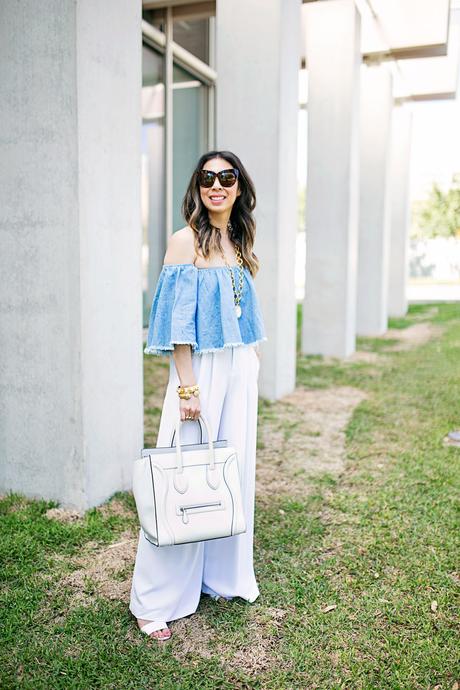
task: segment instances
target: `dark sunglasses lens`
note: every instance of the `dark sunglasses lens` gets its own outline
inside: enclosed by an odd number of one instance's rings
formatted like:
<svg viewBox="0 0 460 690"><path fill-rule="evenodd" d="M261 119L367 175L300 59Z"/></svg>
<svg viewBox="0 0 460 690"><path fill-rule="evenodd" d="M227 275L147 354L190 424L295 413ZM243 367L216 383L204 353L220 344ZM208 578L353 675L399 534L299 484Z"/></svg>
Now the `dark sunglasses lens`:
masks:
<svg viewBox="0 0 460 690"><path fill-rule="evenodd" d="M210 187L214 184L215 175L213 172L209 171L200 171L199 178L199 182L201 186L206 187Z"/></svg>
<svg viewBox="0 0 460 690"><path fill-rule="evenodd" d="M235 173L232 171L224 171L220 173L219 178L221 183L223 187L230 187L234 185L237 179Z"/></svg>

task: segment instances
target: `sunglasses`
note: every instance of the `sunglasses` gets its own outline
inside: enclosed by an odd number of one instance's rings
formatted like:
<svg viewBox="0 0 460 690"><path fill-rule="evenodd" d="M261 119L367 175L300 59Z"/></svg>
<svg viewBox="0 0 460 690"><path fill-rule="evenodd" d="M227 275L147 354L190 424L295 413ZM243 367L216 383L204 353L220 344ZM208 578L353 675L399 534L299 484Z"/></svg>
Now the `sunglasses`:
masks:
<svg viewBox="0 0 460 690"><path fill-rule="evenodd" d="M239 170L235 168L229 168L216 173L212 171L203 169L198 172L198 180L201 187L209 188L213 186L217 176L222 187L232 187L238 179L239 174Z"/></svg>

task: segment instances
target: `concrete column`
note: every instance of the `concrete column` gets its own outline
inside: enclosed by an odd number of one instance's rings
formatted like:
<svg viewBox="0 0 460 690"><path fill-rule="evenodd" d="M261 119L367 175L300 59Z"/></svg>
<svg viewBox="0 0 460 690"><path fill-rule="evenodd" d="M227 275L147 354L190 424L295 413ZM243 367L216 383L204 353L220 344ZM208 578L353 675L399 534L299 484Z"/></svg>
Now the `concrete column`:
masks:
<svg viewBox="0 0 460 690"><path fill-rule="evenodd" d="M385 332L387 324L388 269L391 202L390 175L391 122L393 105L392 86L392 76L385 65L377 66L363 67L361 98L361 127L360 160L361 169L357 305L357 334L366 336L379 335Z"/></svg>
<svg viewBox="0 0 460 690"><path fill-rule="evenodd" d="M402 317L407 313L408 303L406 294L408 275L408 249L410 218L410 200L409 196L411 135L412 131L412 111L406 106L401 105L393 107L391 155L390 167L391 209L388 291L388 315L392 317Z"/></svg>
<svg viewBox="0 0 460 690"><path fill-rule="evenodd" d="M355 350L356 277L358 205L359 193L359 90L361 55L360 50L360 16L352 0L325 0L304 5L308 78L309 82L308 103L308 149L306 215L306 271L302 334L302 352L306 354L319 354L344 357Z"/></svg>
<svg viewBox="0 0 460 690"><path fill-rule="evenodd" d="M130 488L132 463L143 443L142 382L140 164L141 6L129 0L73 0L43 0L38 12L36 2L4 0L0 28L0 160L0 313L0 490L60 501L62 506L83 509L99 504L114 492Z"/></svg>
<svg viewBox="0 0 460 690"><path fill-rule="evenodd" d="M216 42L218 83L217 88L217 148L230 150L239 155L254 181L257 192L257 236L254 250L262 264L255 281L267 331L268 341L262 345L262 365L259 384L261 395L273 400L291 391L295 385L296 355L295 245L297 227L297 193L296 172L298 93L298 75L300 56L300 0L217 0L216 16L217 38Z"/></svg>

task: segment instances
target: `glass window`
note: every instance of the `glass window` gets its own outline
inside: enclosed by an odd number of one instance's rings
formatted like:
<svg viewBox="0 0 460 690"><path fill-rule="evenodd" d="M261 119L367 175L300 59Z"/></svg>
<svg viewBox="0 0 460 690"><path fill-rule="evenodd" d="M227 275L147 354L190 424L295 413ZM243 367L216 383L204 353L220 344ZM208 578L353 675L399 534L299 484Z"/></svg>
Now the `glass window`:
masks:
<svg viewBox="0 0 460 690"><path fill-rule="evenodd" d="M141 150L142 154L141 181L141 205L143 232L142 253L143 312L144 326L148 324L149 309L153 290L163 258L165 249L164 240L165 235L164 184L164 146L165 116L163 72L164 57L149 47L144 45L142 58L142 131Z"/></svg>
<svg viewBox="0 0 460 690"><path fill-rule="evenodd" d="M173 40L205 63L209 64L209 19L199 19L175 20L173 23Z"/></svg>
<svg viewBox="0 0 460 690"><path fill-rule="evenodd" d="M184 220L181 213L181 205L191 175L198 159L207 148L207 87L197 80L185 70L175 65L173 76L174 83L173 96L173 231L185 226Z"/></svg>
<svg viewBox="0 0 460 690"><path fill-rule="evenodd" d="M160 272L166 247L165 138L165 121L164 55L146 43L142 47L142 185L141 192L143 235L142 262L144 306L144 326L147 326L153 292ZM191 174L198 159L209 147L208 132L209 89L214 87L208 87L194 75L175 63L173 67L172 168L172 214L173 232L185 225L181 212L181 206ZM209 20L185 22L174 23L175 40L186 35L187 40L181 38L181 45L189 49L195 40L194 54L202 59L207 58L208 32ZM192 35L195 29L199 32L192 42Z"/></svg>
<svg viewBox="0 0 460 690"><path fill-rule="evenodd" d="M142 9L142 19L146 21L156 28L164 33L165 29L165 16L166 12L164 7L159 9L150 10Z"/></svg>

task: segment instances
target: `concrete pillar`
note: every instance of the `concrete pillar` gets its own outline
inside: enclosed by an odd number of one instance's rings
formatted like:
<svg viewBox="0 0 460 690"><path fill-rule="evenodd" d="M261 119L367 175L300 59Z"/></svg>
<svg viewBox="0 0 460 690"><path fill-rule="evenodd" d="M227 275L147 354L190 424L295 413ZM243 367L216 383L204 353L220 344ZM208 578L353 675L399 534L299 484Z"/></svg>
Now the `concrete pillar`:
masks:
<svg viewBox="0 0 460 690"><path fill-rule="evenodd" d="M140 156L141 6L129 0L79 0L73 1L43 0L38 12L36 2L4 0L0 28L0 160L0 310L0 490L60 501L62 506L83 509L99 504L114 492L131 486L131 466L143 442L141 283Z"/></svg>
<svg viewBox="0 0 460 690"><path fill-rule="evenodd" d="M357 334L365 336L380 335L387 329L388 268L391 201L390 170L391 124L393 103L392 88L392 76L385 65L363 67L361 98L361 127L360 160L361 172L360 201L357 300Z"/></svg>
<svg viewBox="0 0 460 690"><path fill-rule="evenodd" d="M344 357L355 350L356 277L357 237L359 186L359 90L361 55L360 50L360 16L352 0L325 0L304 5L308 78L309 82L308 103L308 154L306 210L306 271L302 334L302 352L306 354L319 354Z"/></svg>
<svg viewBox="0 0 460 690"><path fill-rule="evenodd" d="M390 168L391 205L388 293L388 315L392 317L402 317L407 313L408 303L406 294L408 275L408 250L410 219L410 158L412 127L412 111L406 106L401 105L393 107L391 155Z"/></svg>
<svg viewBox="0 0 460 690"><path fill-rule="evenodd" d="M297 143L298 75L300 56L300 0L217 0L216 15L217 38L216 42L218 83L217 90L217 148L233 151L240 156L255 183L257 192L257 235L254 249L262 264L255 281L267 331L268 341L262 345L262 364L259 386L262 395L273 400L291 391L295 385L296 357L295 244L297 228L297 194L296 171Z"/></svg>

